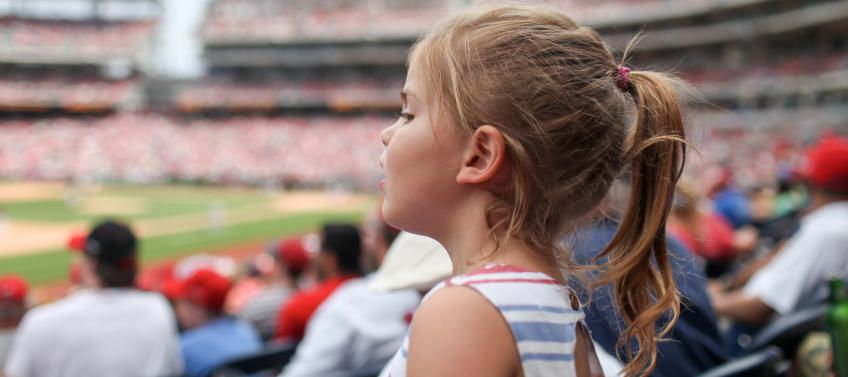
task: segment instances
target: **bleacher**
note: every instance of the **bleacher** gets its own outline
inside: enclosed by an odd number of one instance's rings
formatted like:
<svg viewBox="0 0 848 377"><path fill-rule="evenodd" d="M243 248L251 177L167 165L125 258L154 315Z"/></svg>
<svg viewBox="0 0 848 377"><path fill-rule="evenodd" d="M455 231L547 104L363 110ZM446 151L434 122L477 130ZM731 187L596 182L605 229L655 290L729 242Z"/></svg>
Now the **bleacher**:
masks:
<svg viewBox="0 0 848 377"><path fill-rule="evenodd" d="M0 8L0 66L0 113L60 114L117 113L79 121L67 118L33 118L3 123L23 136L48 124L71 134L80 132L83 123L94 123L98 133L110 134L109 127L124 127L142 140L155 140L157 134L145 131L140 124L149 123L166 133L188 134L204 128L210 135L196 137L212 145L229 128L240 128L261 134L281 125L281 135L314 117L323 126L313 127L314 137L305 134L305 140L336 140L329 127L350 124L364 125L352 138L370 159L379 149L375 131L389 123L400 102L398 96L404 77L406 54L414 39L450 11L469 5L467 0L326 0L303 3L290 0L219 0L211 2L199 31L209 74L199 79L178 82L147 76L144 71L156 18L107 17L102 10L85 17L38 16L32 12ZM844 54L846 29L848 13L843 1L820 0L800 3L786 0L730 0L719 2L703 0L561 0L548 3L565 10L579 21L594 25L619 49L642 27L647 34L630 56L632 67L675 71L697 89L695 117L702 127L721 130L748 127L784 129L789 118L816 130L837 127L843 113L837 109L848 100L848 62ZM315 184L338 179L369 187L376 169L364 160L319 174L267 168L261 157L236 143L223 145L221 152L242 163L221 162L219 167L172 167L156 174L157 164L115 162L102 176L111 180L158 181L170 179L253 183L268 179L297 180ZM769 26L726 30L721 38L680 46L676 34L745 23ZM27 173L7 162L0 174L18 177L61 178L77 174L47 163ZM159 157L164 152L151 150L137 153L130 161L169 161L177 156ZM334 141L326 147L294 147L301 155L338 149L343 143ZM780 30L773 22L798 14L809 15L803 22L788 23ZM76 154L69 146L56 154L72 159ZM734 117L723 116L716 106L732 109ZM205 155L201 146L185 155ZM120 172L121 167L141 172ZM273 158L292 158L272 153ZM779 118L769 114L791 114ZM240 165L243 173L232 173Z"/></svg>
<svg viewBox="0 0 848 377"><path fill-rule="evenodd" d="M370 189L380 173L377 161L382 150L378 134L395 119L380 117L289 117L243 116L220 119L191 119L134 113L126 113L105 117L29 119L3 122L4 137L0 139L0 171L5 178L33 180L71 180L84 177L110 182L159 183L174 181L225 184L262 184L274 182L296 185L344 183L350 186Z"/></svg>

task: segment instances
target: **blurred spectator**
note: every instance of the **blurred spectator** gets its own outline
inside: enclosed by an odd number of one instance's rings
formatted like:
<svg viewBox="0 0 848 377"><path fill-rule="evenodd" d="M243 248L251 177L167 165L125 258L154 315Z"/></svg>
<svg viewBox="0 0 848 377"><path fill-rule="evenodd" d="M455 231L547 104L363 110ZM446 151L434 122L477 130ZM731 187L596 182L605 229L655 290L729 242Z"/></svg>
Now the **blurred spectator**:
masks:
<svg viewBox="0 0 848 377"><path fill-rule="evenodd" d="M382 217L382 196L378 203L376 210L371 212L366 215L361 230L363 251L361 261L361 270L365 273L370 273L375 271L381 266L387 252L390 247L401 231L385 223Z"/></svg>
<svg viewBox="0 0 848 377"><path fill-rule="evenodd" d="M671 235L667 238L668 258L671 265L676 287L680 294L680 316L668 336L668 341L658 343L656 367L651 376L693 376L724 362L726 356L722 337L717 326L717 319L705 287L706 280L688 249ZM575 260L579 264L590 265L612 239L619 227L620 208L626 208L628 189L625 182L619 180L614 182L610 193L601 204L603 216L594 223L583 226L570 243L573 247ZM586 322L592 333L592 337L608 354L617 355L618 341L626 325L616 308L611 284L581 295L583 301L589 303L586 309ZM604 256L596 263L605 264L608 258ZM631 350L638 350L635 340L631 345ZM582 286L578 280L571 284L576 287ZM665 324L659 321L658 328Z"/></svg>
<svg viewBox="0 0 848 377"><path fill-rule="evenodd" d="M229 280L210 269L201 268L197 270L181 283L175 295L175 307L178 319L183 330L180 339L185 365L185 375L189 377L205 377L217 366L231 359L258 352L262 349L262 343L258 333L250 324L223 315L224 302L230 287Z"/></svg>
<svg viewBox="0 0 848 377"><path fill-rule="evenodd" d="M235 315L242 311L245 305L263 290L265 286L263 279L262 272L258 270L252 261L248 261L243 264L242 272L237 276L226 298L224 306L224 312Z"/></svg>
<svg viewBox="0 0 848 377"><path fill-rule="evenodd" d="M726 187L716 193L713 199L717 211L729 221L733 228L737 229L750 223L751 219L749 204L746 195L738 189L731 187Z"/></svg>
<svg viewBox="0 0 848 377"><path fill-rule="evenodd" d="M14 337L17 328L27 308L27 295L28 287L26 281L20 277L12 275L8 275L0 277L0 366L4 365Z"/></svg>
<svg viewBox="0 0 848 377"><path fill-rule="evenodd" d="M726 272L738 254L750 252L756 246L757 238L757 231L751 227L745 227L737 231L732 226L725 217L718 213L705 203L695 189L685 181L680 181L677 185L668 224L668 233L684 245L690 252L704 260L705 264L704 270L709 278L717 277Z"/></svg>
<svg viewBox="0 0 848 377"><path fill-rule="evenodd" d="M127 226L113 221L106 221L97 225L88 236L81 254L80 273L85 288L62 300L31 310L23 317L4 371L8 377L49 376L91 376L107 374L111 376L158 376L179 374L183 371L173 313L167 302L160 294L134 290L136 271L136 238Z"/></svg>
<svg viewBox="0 0 848 377"><path fill-rule="evenodd" d="M720 285L713 286L710 291L717 312L739 322L757 326L764 324L772 314L785 315L824 301L827 289L826 278L833 276L848 278L848 211L848 139L843 138L824 139L808 151L805 162L800 166L800 172L808 184L812 203L812 211L804 217L798 230L763 268L757 271L743 288L725 292Z"/></svg>
<svg viewBox="0 0 848 377"><path fill-rule="evenodd" d="M347 224L325 224L321 230L321 248L313 263L318 275L319 283L307 290L302 291L294 295L290 300L279 312L275 338L299 341L303 337L306 326L314 312L323 301L342 284L360 276L361 238L358 230L355 226Z"/></svg>
<svg viewBox="0 0 848 377"><path fill-rule="evenodd" d="M278 313L298 287L298 279L310 262L310 258L299 237L292 237L275 244L271 251L274 262L274 267L270 275L271 283L256 296L247 303L239 315L241 319L251 322L259 332L263 340L267 340L272 337L277 326Z"/></svg>
<svg viewBox="0 0 848 377"><path fill-rule="evenodd" d="M347 371L381 367L387 364L400 346L407 332L413 312L417 308L421 295L413 288L387 292L373 291L369 285L376 273L372 273L364 277L352 280L338 288L316 311L306 328L306 332L294 356L281 375L286 377L327 375ZM399 230L390 227L375 213L367 217L363 229L363 255L369 257L362 259L373 260L379 267Z"/></svg>

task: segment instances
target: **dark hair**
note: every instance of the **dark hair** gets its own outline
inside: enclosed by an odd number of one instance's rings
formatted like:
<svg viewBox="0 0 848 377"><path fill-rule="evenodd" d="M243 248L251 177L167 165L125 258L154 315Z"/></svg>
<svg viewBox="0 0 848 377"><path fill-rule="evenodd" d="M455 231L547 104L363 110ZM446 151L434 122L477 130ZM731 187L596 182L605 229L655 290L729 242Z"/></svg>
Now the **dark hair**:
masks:
<svg viewBox="0 0 848 377"><path fill-rule="evenodd" d="M341 270L348 273L360 274L361 237L358 229L355 225L336 223L325 224L322 228L322 242L321 246L322 252L328 252L335 255Z"/></svg>
<svg viewBox="0 0 848 377"><path fill-rule="evenodd" d="M100 280L102 286L109 288L121 288L134 286L137 273L137 269L125 269L100 261L96 261L96 273Z"/></svg>
<svg viewBox="0 0 848 377"><path fill-rule="evenodd" d="M0 324L15 323L19 321L26 311L26 304L22 302L17 301L8 299L0 299Z"/></svg>
<svg viewBox="0 0 848 377"><path fill-rule="evenodd" d="M129 227L124 224L111 220L106 220L95 226L86 240L84 254L95 262L96 266L95 271L103 287L130 287L134 285L137 272L136 259L137 239Z"/></svg>

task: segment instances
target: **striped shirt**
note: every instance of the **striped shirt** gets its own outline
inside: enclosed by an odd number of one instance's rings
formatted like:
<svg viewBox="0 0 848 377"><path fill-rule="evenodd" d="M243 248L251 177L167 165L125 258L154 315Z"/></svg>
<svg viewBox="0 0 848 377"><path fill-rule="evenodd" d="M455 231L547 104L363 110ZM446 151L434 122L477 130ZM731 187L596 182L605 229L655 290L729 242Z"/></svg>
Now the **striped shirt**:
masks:
<svg viewBox="0 0 848 377"><path fill-rule="evenodd" d="M464 286L472 288L492 303L506 320L516 341L525 377L576 376L574 353L577 331L582 331L586 339L592 375L602 375L588 333L583 323L584 315L572 290L544 274L506 265L488 265L468 274L455 277L437 285L425 296L424 300L439 290L451 286ZM405 377L409 344L408 333L402 346L380 376Z"/></svg>

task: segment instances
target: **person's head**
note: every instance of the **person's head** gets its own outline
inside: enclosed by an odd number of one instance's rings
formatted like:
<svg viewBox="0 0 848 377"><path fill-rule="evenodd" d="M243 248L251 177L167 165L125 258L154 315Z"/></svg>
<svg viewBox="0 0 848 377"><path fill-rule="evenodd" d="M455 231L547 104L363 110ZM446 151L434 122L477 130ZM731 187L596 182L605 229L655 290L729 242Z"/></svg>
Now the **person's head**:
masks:
<svg viewBox="0 0 848 377"><path fill-rule="evenodd" d="M28 285L24 279L15 275L0 276L0 329L17 326L27 309L27 301Z"/></svg>
<svg viewBox="0 0 848 377"><path fill-rule="evenodd" d="M308 252L306 250L300 237L291 237L283 240L278 243L272 253L278 272L292 282L296 282L309 264L311 259Z"/></svg>
<svg viewBox="0 0 848 377"><path fill-rule="evenodd" d="M136 258L137 240L130 228L124 224L111 220L107 220L96 225L85 239L82 249L82 258L79 265L81 279L84 285L93 287L110 288L134 287L137 271Z"/></svg>
<svg viewBox="0 0 848 377"><path fill-rule="evenodd" d="M181 327L185 329L192 329L203 325L223 315L224 304L231 285L229 280L210 269L201 268L194 272L186 279L175 286L170 293L174 301L176 315Z"/></svg>
<svg viewBox="0 0 848 377"><path fill-rule="evenodd" d="M683 165L685 141L676 80L664 74L621 68L596 32L549 8L501 6L468 9L442 22L415 44L409 56L409 71L402 95L404 107L401 119L382 133L386 149L380 161L386 173L384 215L389 223L407 231L440 238L454 222L465 202L480 208L496 246L517 240L544 262L570 265L558 246L561 236L598 205L616 176L627 170L630 175L630 203L622 218L621 229L605 251L610 261L599 284L613 282L621 314L630 325L625 337L635 337L642 346L627 370L630 375L652 366L655 347L654 321L670 309L677 315L677 300L665 248L665 225L675 185Z"/></svg>
<svg viewBox="0 0 848 377"><path fill-rule="evenodd" d="M319 276L319 280L350 274L360 274L361 238L357 227L350 224L331 224L324 225L321 229L321 247L315 261Z"/></svg>
<svg viewBox="0 0 848 377"><path fill-rule="evenodd" d="M701 201L701 198L693 186L684 181L678 182L675 192L672 207L671 214L677 221L688 223L695 223L701 216L699 209Z"/></svg>
<svg viewBox="0 0 848 377"><path fill-rule="evenodd" d="M808 185L815 206L820 206L835 201L848 200L848 138L831 137L822 140L808 150L798 172L801 177Z"/></svg>
<svg viewBox="0 0 848 377"><path fill-rule="evenodd" d="M395 228L390 226L383 220L379 205L376 210L369 213L365 216L361 229L363 250L362 261L363 269L369 271L373 271L380 267L391 244L398 235L400 231Z"/></svg>

